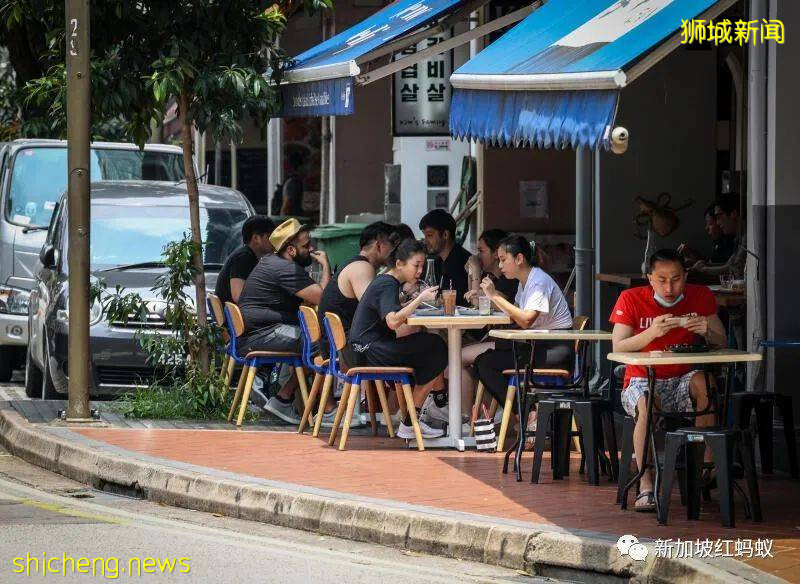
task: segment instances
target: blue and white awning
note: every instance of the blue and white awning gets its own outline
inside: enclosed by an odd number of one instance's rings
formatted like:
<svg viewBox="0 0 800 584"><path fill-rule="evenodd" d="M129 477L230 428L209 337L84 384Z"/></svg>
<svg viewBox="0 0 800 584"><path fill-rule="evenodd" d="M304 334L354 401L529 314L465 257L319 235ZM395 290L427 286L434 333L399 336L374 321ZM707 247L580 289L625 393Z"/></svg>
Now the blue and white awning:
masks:
<svg viewBox="0 0 800 584"><path fill-rule="evenodd" d="M380 51L395 41L419 31L448 16L468 4L463 0L397 0L358 24L297 56L284 72L281 90L283 106L280 116L346 115L353 112L353 79L361 73L359 64L393 51Z"/></svg>
<svg viewBox="0 0 800 584"><path fill-rule="evenodd" d="M679 45L679 33L683 21L698 18L713 19L737 0L551 0L456 71L450 78L454 91L450 113L450 129L453 136L498 145L567 148L608 146L621 90Z"/></svg>

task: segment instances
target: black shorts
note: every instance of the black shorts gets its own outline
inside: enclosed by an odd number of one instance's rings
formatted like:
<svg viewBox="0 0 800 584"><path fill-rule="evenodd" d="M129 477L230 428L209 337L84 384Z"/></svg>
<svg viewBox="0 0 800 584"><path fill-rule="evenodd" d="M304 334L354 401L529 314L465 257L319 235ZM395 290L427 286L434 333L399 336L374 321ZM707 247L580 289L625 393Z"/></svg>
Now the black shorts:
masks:
<svg viewBox="0 0 800 584"><path fill-rule="evenodd" d="M409 367L413 369L416 384L423 385L431 381L445 370L447 366L447 347L445 342L440 336L426 332L422 332L395 339L385 339L369 343L361 352L353 351L358 357L358 366Z"/></svg>

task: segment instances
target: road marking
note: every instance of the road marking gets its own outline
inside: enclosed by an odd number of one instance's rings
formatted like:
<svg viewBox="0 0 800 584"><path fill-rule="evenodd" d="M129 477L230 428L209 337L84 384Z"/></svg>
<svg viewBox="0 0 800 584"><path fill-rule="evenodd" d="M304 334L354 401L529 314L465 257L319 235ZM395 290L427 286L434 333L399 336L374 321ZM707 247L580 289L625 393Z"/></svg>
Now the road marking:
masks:
<svg viewBox="0 0 800 584"><path fill-rule="evenodd" d="M188 534L215 543L220 543L261 552L267 549L274 553L290 557L308 559L314 556L315 562L324 561L342 566L370 565L386 574L408 577L409 572L409 561L373 558L366 559L360 554L369 553L368 545L380 545L367 542L352 542L356 549L346 552L327 549L322 542L314 545L297 542L289 542L285 539L243 533L172 519L168 519L111 508L81 500L70 499L64 502L64 497L38 490L0 478L0 493L31 503L45 509L77 516L89 516L108 523L115 523L123 527L140 528L184 536ZM413 568L414 576L427 577L429 582L451 583L455 574L452 569L423 567L416 563ZM521 575L516 573L511 577L462 573L457 576L459 582L471 582L488 584L499 583L519 583ZM545 581L531 576L530 582ZM505 569L486 565L487 569Z"/></svg>

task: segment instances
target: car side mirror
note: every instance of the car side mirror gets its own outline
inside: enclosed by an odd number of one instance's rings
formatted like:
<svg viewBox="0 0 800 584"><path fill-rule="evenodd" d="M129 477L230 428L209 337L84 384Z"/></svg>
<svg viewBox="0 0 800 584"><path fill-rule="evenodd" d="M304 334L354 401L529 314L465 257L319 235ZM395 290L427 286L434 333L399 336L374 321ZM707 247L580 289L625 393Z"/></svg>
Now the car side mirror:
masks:
<svg viewBox="0 0 800 584"><path fill-rule="evenodd" d="M56 267L58 262L58 258L59 254L57 249L52 245L49 244L42 247L39 256L40 261L44 267L48 269L52 269Z"/></svg>

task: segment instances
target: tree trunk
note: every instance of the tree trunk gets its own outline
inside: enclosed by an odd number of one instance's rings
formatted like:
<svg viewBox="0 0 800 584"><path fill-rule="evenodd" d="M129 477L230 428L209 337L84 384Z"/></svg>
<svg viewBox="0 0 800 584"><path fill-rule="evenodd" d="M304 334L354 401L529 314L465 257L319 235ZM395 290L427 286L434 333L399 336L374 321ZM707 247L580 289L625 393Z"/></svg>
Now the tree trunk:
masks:
<svg viewBox="0 0 800 584"><path fill-rule="evenodd" d="M202 252L202 236L200 223L199 202L199 191L192 156L192 124L189 117L189 99L186 93L180 95L179 100L180 117L182 129L182 144L185 174L189 201L189 209L192 241L197 245L197 251L193 254L192 262L197 270L197 274L195 278L196 300L196 308L198 323L205 323L207 319L206 302L206 291ZM198 359L200 368L206 374L209 370L209 347L205 340L201 338Z"/></svg>

